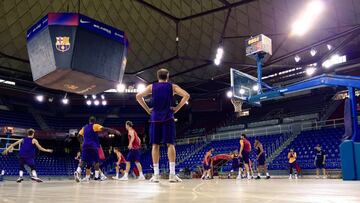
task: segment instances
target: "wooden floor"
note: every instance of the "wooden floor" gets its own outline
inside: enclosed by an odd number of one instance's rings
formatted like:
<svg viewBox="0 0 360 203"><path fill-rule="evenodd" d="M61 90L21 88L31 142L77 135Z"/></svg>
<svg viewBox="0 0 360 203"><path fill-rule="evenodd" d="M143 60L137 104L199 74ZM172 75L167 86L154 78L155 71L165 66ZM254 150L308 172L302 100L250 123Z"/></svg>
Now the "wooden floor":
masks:
<svg viewBox="0 0 360 203"><path fill-rule="evenodd" d="M0 202L17 202L26 203L47 202L52 203L63 202L67 203L71 202L102 203L112 202L117 203L122 202L126 203L139 202L143 203L152 202L159 202L164 203L168 202L177 203L202 202L210 203L215 202L227 203L231 202L262 203L274 202L278 203L301 202L339 202L344 203L349 202L360 203L360 182L347 182L335 179L321 180L310 179L298 180L279 179L263 180L243 180L239 181L231 180L215 180L210 181L192 180L186 180L182 183L168 183L165 179L158 184L145 181L140 182L133 180L126 182L113 181L82 183L77 183L68 180L64 181L47 181L43 183L35 183L28 181L19 184L15 182L11 181L0 182Z"/></svg>

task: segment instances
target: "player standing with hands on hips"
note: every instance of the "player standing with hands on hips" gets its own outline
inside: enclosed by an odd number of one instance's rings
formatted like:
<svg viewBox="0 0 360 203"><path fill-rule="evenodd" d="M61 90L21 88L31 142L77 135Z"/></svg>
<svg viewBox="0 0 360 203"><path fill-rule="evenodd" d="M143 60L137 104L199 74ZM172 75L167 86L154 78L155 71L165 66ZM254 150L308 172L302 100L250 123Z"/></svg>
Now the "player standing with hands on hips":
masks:
<svg viewBox="0 0 360 203"><path fill-rule="evenodd" d="M175 144L176 129L175 128L174 113L177 113L185 104L189 100L190 96L187 92L175 84L168 82L169 78L169 71L166 69L159 69L157 73L158 82L147 86L145 90L137 94L136 98L139 103L150 116L150 142L152 145L152 155L154 174L150 181L155 182L159 182L159 169L160 147L160 143L166 144L168 149L168 155L170 172L169 179L170 182L179 182L183 181L179 177L175 175L175 167L176 153L174 144ZM173 96L176 94L183 97L176 107L172 107ZM147 95L152 95L152 102L153 108L149 108L144 99Z"/></svg>

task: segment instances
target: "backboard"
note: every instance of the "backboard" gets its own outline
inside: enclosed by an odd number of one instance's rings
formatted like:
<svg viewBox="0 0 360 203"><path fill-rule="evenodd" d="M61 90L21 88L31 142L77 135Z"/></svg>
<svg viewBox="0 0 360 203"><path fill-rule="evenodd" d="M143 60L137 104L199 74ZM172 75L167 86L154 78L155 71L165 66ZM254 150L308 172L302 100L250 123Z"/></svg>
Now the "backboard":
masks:
<svg viewBox="0 0 360 203"><path fill-rule="evenodd" d="M248 101L251 97L259 94L259 89L258 82L257 78L254 77L248 74L242 72L232 68L230 70L231 86L233 98L240 100L243 100L244 102L254 106L258 106L260 105L260 101L254 102L249 103Z"/></svg>

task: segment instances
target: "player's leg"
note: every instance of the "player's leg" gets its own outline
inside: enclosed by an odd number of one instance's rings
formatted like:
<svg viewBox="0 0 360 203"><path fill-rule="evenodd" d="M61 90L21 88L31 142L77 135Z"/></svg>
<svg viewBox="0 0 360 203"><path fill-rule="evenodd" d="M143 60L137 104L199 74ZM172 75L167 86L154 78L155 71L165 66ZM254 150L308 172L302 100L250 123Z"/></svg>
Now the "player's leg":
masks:
<svg viewBox="0 0 360 203"><path fill-rule="evenodd" d="M323 178L326 178L326 171L325 167L322 168Z"/></svg>
<svg viewBox="0 0 360 203"><path fill-rule="evenodd" d="M261 173L264 172L263 167L262 165L259 165L257 167L257 175L256 179L260 179L261 177ZM259 164L259 162L257 163Z"/></svg>
<svg viewBox="0 0 360 203"><path fill-rule="evenodd" d="M35 160L33 158L31 159L27 159L25 163L27 165L28 165L31 171L31 179L37 182L44 182L39 178L38 177L36 170L35 164Z"/></svg>
<svg viewBox="0 0 360 203"><path fill-rule="evenodd" d="M152 182L159 182L159 168L160 150L160 146L162 133L160 128L159 124L155 123L151 123L150 125L149 132L150 142L152 145L152 153L151 151L152 157L154 174L152 178L149 180Z"/></svg>
<svg viewBox="0 0 360 203"><path fill-rule="evenodd" d="M19 158L19 178L17 180L18 184L19 183L23 181L23 174L25 170L25 160L23 158Z"/></svg>
<svg viewBox="0 0 360 203"><path fill-rule="evenodd" d="M105 181L107 178L103 171L102 170L100 166L99 170L100 174L100 179L101 181Z"/></svg>
<svg viewBox="0 0 360 203"><path fill-rule="evenodd" d="M75 172L74 173L74 178L76 182L80 182L81 178L82 169L85 165L85 162L80 159L79 162L78 166Z"/></svg>
<svg viewBox="0 0 360 203"><path fill-rule="evenodd" d="M145 176L144 176L141 163L139 161L135 161L136 167L137 167L139 171L139 175L138 180L145 180Z"/></svg>
<svg viewBox="0 0 360 203"><path fill-rule="evenodd" d="M174 121L170 121L162 124L162 133L163 143L166 143L167 145L168 151L167 149L168 154L169 166L170 170L169 179L170 182L182 182L182 181L176 174L175 168L176 154L175 146L176 130L175 123Z"/></svg>
<svg viewBox="0 0 360 203"><path fill-rule="evenodd" d="M120 167L117 163L115 166L116 176L114 177L111 178L117 180L119 179Z"/></svg>
<svg viewBox="0 0 360 203"><path fill-rule="evenodd" d="M125 181L129 180L128 179L128 175L130 170L131 162L129 161L133 161L133 156L131 152L133 150L130 150L126 159L127 160L126 163L126 167L123 177L118 180Z"/></svg>
<svg viewBox="0 0 360 203"><path fill-rule="evenodd" d="M100 180L100 163L99 162L95 162L93 165L95 172L94 180Z"/></svg>
<svg viewBox="0 0 360 203"><path fill-rule="evenodd" d="M292 179L293 167L292 165L294 164L290 163L289 164L289 179Z"/></svg>
<svg viewBox="0 0 360 203"><path fill-rule="evenodd" d="M239 166L238 175L236 179L239 180L243 179L242 178L243 169L244 165L243 160L241 157L239 161Z"/></svg>
<svg viewBox="0 0 360 203"><path fill-rule="evenodd" d="M263 170L266 175L266 179L270 179L271 178L268 171L266 163L263 165Z"/></svg>

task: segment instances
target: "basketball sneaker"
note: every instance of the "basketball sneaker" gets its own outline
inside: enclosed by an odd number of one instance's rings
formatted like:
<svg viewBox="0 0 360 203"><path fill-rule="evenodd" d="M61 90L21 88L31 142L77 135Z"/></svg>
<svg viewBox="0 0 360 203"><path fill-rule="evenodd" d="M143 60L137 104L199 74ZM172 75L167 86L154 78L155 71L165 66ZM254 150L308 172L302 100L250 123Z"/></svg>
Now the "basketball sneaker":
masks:
<svg viewBox="0 0 360 203"><path fill-rule="evenodd" d="M145 175L140 175L137 180L142 181L147 179L143 176Z"/></svg>
<svg viewBox="0 0 360 203"><path fill-rule="evenodd" d="M31 180L38 182L43 182L40 178L33 176L32 175Z"/></svg>
<svg viewBox="0 0 360 203"><path fill-rule="evenodd" d="M182 181L178 176L174 174L170 174L169 177L169 182L182 182Z"/></svg>
<svg viewBox="0 0 360 203"><path fill-rule="evenodd" d="M262 178L259 176L258 176L254 179L258 179L257 180Z"/></svg>
<svg viewBox="0 0 360 203"><path fill-rule="evenodd" d="M100 179L102 181L104 181L108 178L103 174L101 174Z"/></svg>
<svg viewBox="0 0 360 203"><path fill-rule="evenodd" d="M242 178L241 174L240 176L239 174L236 179L237 180L241 180Z"/></svg>
<svg viewBox="0 0 360 203"><path fill-rule="evenodd" d="M81 180L80 175L76 170L74 173L74 178L76 182L80 182Z"/></svg>
<svg viewBox="0 0 360 203"><path fill-rule="evenodd" d="M119 177L115 176L113 176L112 179L117 180L119 180Z"/></svg>
<svg viewBox="0 0 360 203"><path fill-rule="evenodd" d="M289 179L292 179L292 175L291 176L290 174Z"/></svg>
<svg viewBox="0 0 360 203"><path fill-rule="evenodd" d="M271 178L268 174L268 176L266 176L266 179L270 179Z"/></svg>
<svg viewBox="0 0 360 203"><path fill-rule="evenodd" d="M159 175L153 175L151 179L150 178L150 182L159 183L160 180Z"/></svg>
<svg viewBox="0 0 360 203"><path fill-rule="evenodd" d="M24 180L23 177L19 177L16 181L18 183L20 183Z"/></svg>
<svg viewBox="0 0 360 203"><path fill-rule="evenodd" d="M124 176L120 178L117 180L124 181L128 181L129 180L127 176Z"/></svg>
<svg viewBox="0 0 360 203"><path fill-rule="evenodd" d="M88 176L84 177L82 180L81 178L81 182L89 183L90 182L90 178L91 177Z"/></svg>

